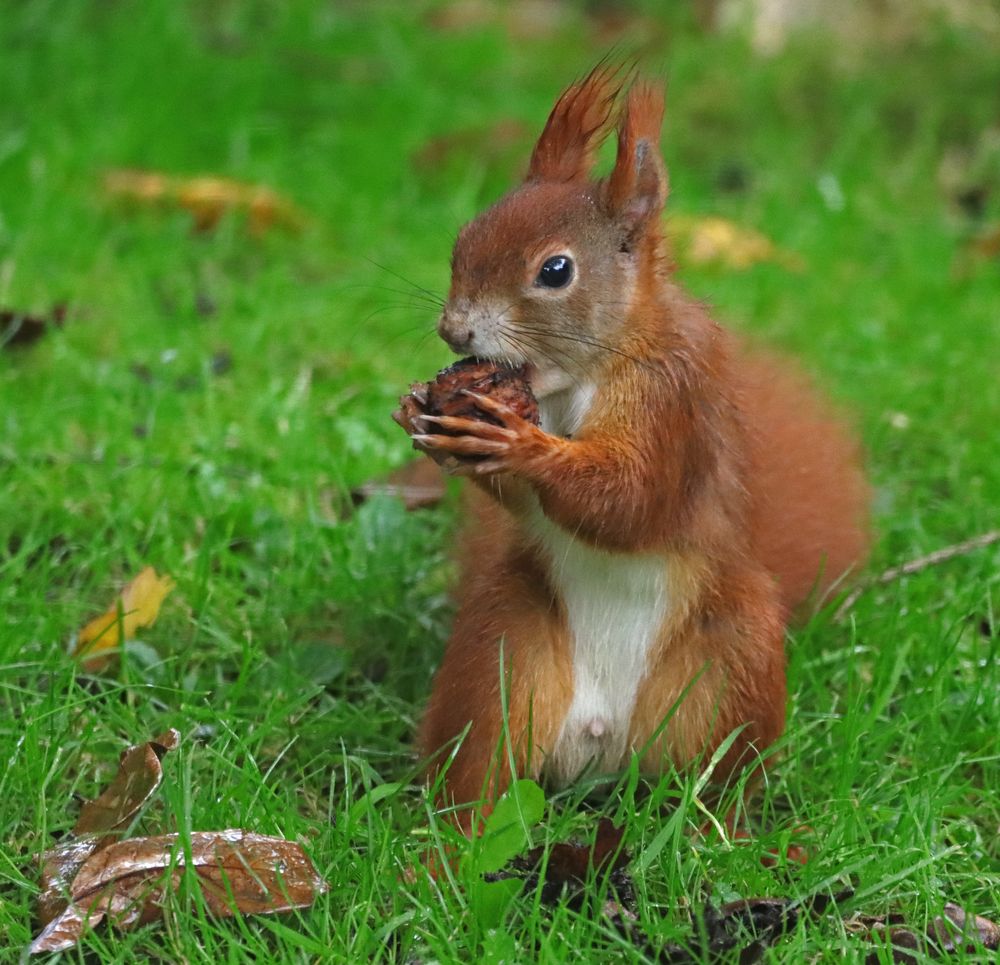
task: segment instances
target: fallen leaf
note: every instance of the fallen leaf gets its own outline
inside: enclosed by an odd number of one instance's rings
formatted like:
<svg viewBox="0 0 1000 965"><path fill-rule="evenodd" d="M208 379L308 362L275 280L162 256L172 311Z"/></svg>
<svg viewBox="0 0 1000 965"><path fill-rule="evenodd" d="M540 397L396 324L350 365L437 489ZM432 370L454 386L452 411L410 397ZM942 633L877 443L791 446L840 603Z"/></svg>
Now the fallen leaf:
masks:
<svg viewBox="0 0 1000 965"><path fill-rule="evenodd" d="M481 28L495 24L499 19L499 11L496 5L484 0L453 0L431 12L427 19L428 25L434 29L447 32L463 32Z"/></svg>
<svg viewBox="0 0 1000 965"><path fill-rule="evenodd" d="M983 917L968 913L953 903L949 902L944 905L944 917L935 918L929 933L934 942L941 951L948 953L960 952L964 949L972 951L974 947L969 945L969 940L979 943L990 951L1000 949L1000 927L994 922Z"/></svg>
<svg viewBox="0 0 1000 965"><path fill-rule="evenodd" d="M163 601L175 585L168 575L158 576L154 568L147 566L127 585L111 607L103 614L93 619L79 632L73 654L90 670L100 669L110 657L109 651L114 651L122 640L131 640L137 629L152 625L157 618Z"/></svg>
<svg viewBox="0 0 1000 965"><path fill-rule="evenodd" d="M524 122L516 119L504 118L487 127L468 128L446 133L432 138L412 155L413 166L425 175L439 173L445 165L455 157L465 155L474 157L479 165L486 167L514 159L529 141L532 132Z"/></svg>
<svg viewBox="0 0 1000 965"><path fill-rule="evenodd" d="M581 911L586 901L588 887L607 875L609 894L601 909L611 927L653 961L662 960L638 924L636 913L635 887L626 869L630 860L629 853L621 849L623 829L614 825L608 818L600 818L593 844L557 843L548 848L535 848L510 862L503 870L483 875L485 888L508 887L507 901L523 889L533 893L540 886L539 897L543 904L553 905L561 901L575 911Z"/></svg>
<svg viewBox="0 0 1000 965"><path fill-rule="evenodd" d="M844 920L845 929L850 933L856 935L867 935L872 929L889 925L894 926L904 925L906 920L904 915L897 913L875 916L859 913L855 913Z"/></svg>
<svg viewBox="0 0 1000 965"><path fill-rule="evenodd" d="M986 229L974 237L969 243L968 248L971 253L985 259L992 259L1000 257L1000 225L995 225Z"/></svg>
<svg viewBox="0 0 1000 965"><path fill-rule="evenodd" d="M40 892L37 902L37 919L44 926L62 914L69 904L69 889L80 868L102 845L102 839L96 836L91 836L81 840L73 839L43 853L40 880Z"/></svg>
<svg viewBox="0 0 1000 965"><path fill-rule="evenodd" d="M485 876L487 881L497 881L512 878L520 878L529 890L533 890L541 883L540 898L543 903L552 905L565 898L569 907L579 910L586 896L586 886L605 874L609 874L609 884L616 897L616 913L622 914L622 905L630 914L634 908L634 887L625 870L630 860L629 854L621 849L623 829L614 825L608 818L602 818L599 822L593 845L573 843L557 843L548 848L538 847L511 861L507 868Z"/></svg>
<svg viewBox="0 0 1000 965"><path fill-rule="evenodd" d="M567 25L576 19L576 10L562 0L514 0L510 2L498 3L493 0L453 0L430 13L427 21L429 26L437 30L447 32L466 32L498 26L503 28L512 40L545 39L565 30Z"/></svg>
<svg viewBox="0 0 1000 965"><path fill-rule="evenodd" d="M70 886L83 864L96 852L114 841L114 832L123 828L150 798L162 781L161 757L179 744L179 733L173 728L149 742L127 748L121 755L117 774L109 786L96 799L84 803L70 838L42 854L41 891L38 901L38 918L44 925L65 910Z"/></svg>
<svg viewBox="0 0 1000 965"><path fill-rule="evenodd" d="M434 507L442 501L446 492L446 479L440 467L431 460L422 457L405 464L383 480L375 480L364 483L351 490L352 502L357 506L376 496L393 496L402 499L407 511Z"/></svg>
<svg viewBox="0 0 1000 965"><path fill-rule="evenodd" d="M878 926L872 932L871 937L877 940L881 935L890 948L891 960L895 963L918 963L918 954L924 945L915 932L903 927L885 928ZM878 965L883 960L878 952L871 952L864 959L866 965Z"/></svg>
<svg viewBox="0 0 1000 965"><path fill-rule="evenodd" d="M832 904L843 902L852 897L852 892L846 891L833 895L820 893L804 899L760 897L729 902L717 908L710 903L705 903L700 922L692 919L693 935L690 944L669 944L663 947L657 957L659 961L682 965L713 961L730 961L733 953L738 953L737 961L743 965L761 960L767 948L774 945L795 926L803 915L814 917L823 913Z"/></svg>
<svg viewBox="0 0 1000 965"><path fill-rule="evenodd" d="M52 327L63 327L68 310L64 303L54 306L48 316L39 316L8 309L0 309L0 348L8 346L22 346L30 344L38 340Z"/></svg>
<svg viewBox="0 0 1000 965"><path fill-rule="evenodd" d="M78 834L112 831L119 829L132 819L160 785L162 778L162 756L179 745L180 735L176 729L171 729L148 742L127 748L120 756L119 769L112 783L95 799L84 803L73 833Z"/></svg>
<svg viewBox="0 0 1000 965"><path fill-rule="evenodd" d="M894 962L914 963L928 956L937 957L964 953L973 953L980 947L994 951L1000 948L1000 926L986 918L965 912L959 905L949 902L944 905L943 915L934 918L923 935L907 925L905 916L898 913L876 916L857 914L844 922L849 932L863 935L871 940L888 945ZM865 959L866 965L876 965L881 960L878 952L872 952Z"/></svg>
<svg viewBox="0 0 1000 965"><path fill-rule="evenodd" d="M305 217L295 205L269 187L216 176L185 178L174 177L158 172L135 170L112 170L105 175L105 191L112 199L128 201L143 206L177 205L192 213L195 231L208 231L216 227L223 215L230 211L245 212L251 232L259 234L276 225L296 232L305 225Z"/></svg>
<svg viewBox="0 0 1000 965"><path fill-rule="evenodd" d="M177 891L188 877L182 870L190 865L208 910L218 916L274 913L308 906L329 887L299 845L292 842L239 829L212 832L195 832L190 835L190 858L179 834L131 839L112 844L96 852L82 865L71 886L71 900L63 913L49 923L30 946L30 953L60 951L74 946L87 930L109 916L116 927L125 928L159 919L166 896Z"/></svg>
<svg viewBox="0 0 1000 965"><path fill-rule="evenodd" d="M584 10L591 29L595 46L600 49L609 49L619 46L632 51L658 43L662 45L666 40L666 25L662 19L642 13L635 3L618 0L591 0Z"/></svg>
<svg viewBox="0 0 1000 965"><path fill-rule="evenodd" d="M600 818L593 846L569 843L557 843L551 847L544 870L544 882L541 895L543 901L554 903L562 893L569 891L579 892L582 887L602 874L623 872L630 860L630 855L621 849L623 829L614 825L608 818ZM628 904L632 904L632 882L623 875L611 883L615 893ZM534 871L540 869L545 849L536 848L522 859L524 869Z"/></svg>
<svg viewBox="0 0 1000 965"><path fill-rule="evenodd" d="M521 41L543 39L557 36L577 20L577 13L573 6L563 0L518 0L506 6L505 26L512 39Z"/></svg>
<svg viewBox="0 0 1000 965"><path fill-rule="evenodd" d="M673 215L666 222L667 232L692 264L714 264L725 269L744 270L760 263L773 263L790 271L799 272L805 269L804 261L798 254L781 249L765 236L753 229L740 226L726 219L714 216L700 217Z"/></svg>

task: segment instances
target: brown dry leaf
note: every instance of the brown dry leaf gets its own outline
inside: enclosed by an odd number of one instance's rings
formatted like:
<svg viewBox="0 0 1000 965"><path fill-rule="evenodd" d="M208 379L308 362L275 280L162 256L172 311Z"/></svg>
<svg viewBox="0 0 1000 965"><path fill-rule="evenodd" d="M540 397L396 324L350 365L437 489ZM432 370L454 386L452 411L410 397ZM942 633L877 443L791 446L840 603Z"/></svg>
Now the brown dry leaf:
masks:
<svg viewBox="0 0 1000 965"><path fill-rule="evenodd" d="M530 40L551 38L566 30L567 25L576 21L576 12L573 6L561 0L518 0L506 7L505 25L511 38L517 40Z"/></svg>
<svg viewBox="0 0 1000 965"><path fill-rule="evenodd" d="M753 229L740 226L724 218L714 216L702 217L673 215L666 222L667 233L680 248L688 261L694 264L714 264L725 269L744 270L760 263L773 263L790 271L801 272L805 267L804 261L798 254L781 249L765 236Z"/></svg>
<svg viewBox="0 0 1000 965"><path fill-rule="evenodd" d="M498 2L494 0L453 0L432 12L427 21L431 28L446 32L468 32L500 25L512 39L521 40L541 39L553 36L564 30L568 22L573 22L575 9L563 0L513 0L509 2Z"/></svg>
<svg viewBox="0 0 1000 965"><path fill-rule="evenodd" d="M775 945L803 919L814 919L826 913L830 906L842 903L852 897L852 892L844 891L836 894L819 893L803 899L760 897L729 902L717 908L708 902L704 907L700 921L692 915L692 938L690 944L671 943L661 947L655 960L675 965L694 965L701 962L737 961L742 965L758 961L766 954L767 949Z"/></svg>
<svg viewBox="0 0 1000 965"><path fill-rule="evenodd" d="M610 49L618 45L632 51L659 43L663 45L668 38L665 21L641 12L636 4L619 0L591 0L585 10L595 46L600 49Z"/></svg>
<svg viewBox="0 0 1000 965"><path fill-rule="evenodd" d="M588 880L588 876L599 875L607 871L615 872L624 870L630 860L629 854L621 849L623 827L615 826L610 819L601 817L593 846L564 843L557 843L551 847L545 873L546 885L552 884L561 890L564 885L573 882L583 885ZM545 852L539 848L529 852L525 860L533 866L538 866Z"/></svg>
<svg viewBox="0 0 1000 965"><path fill-rule="evenodd" d="M180 733L172 728L163 734L146 743L127 748L120 756L119 769L112 783L95 799L84 803L73 833L77 835L118 830L132 818L158 788L162 780L162 756L179 745Z"/></svg>
<svg viewBox="0 0 1000 965"><path fill-rule="evenodd" d="M450 132L431 138L412 155L413 167L425 174L436 174L456 155L472 156L485 167L500 164L521 154L526 144L530 143L531 132L527 124L517 119L503 118L487 127L468 128Z"/></svg>
<svg viewBox="0 0 1000 965"><path fill-rule="evenodd" d="M189 860L177 833L154 837L131 839L104 847L85 862L71 885L72 901L61 915L50 922L29 948L32 953L58 951L73 947L88 929L109 916L117 927L126 928L160 918L164 897L178 890L187 877L183 871ZM282 839L234 829L215 832L194 832L190 838L190 864L209 911L220 916L274 913L308 906L329 887L299 845Z"/></svg>
<svg viewBox="0 0 1000 965"><path fill-rule="evenodd" d="M461 32L482 28L496 23L499 19L499 10L496 4L483 0L454 0L431 12L427 19L428 25L434 29L446 32L456 31Z"/></svg>
<svg viewBox="0 0 1000 965"><path fill-rule="evenodd" d="M246 213L250 231L258 235L275 226L295 231L301 230L306 220L302 212L288 200L268 187L215 176L188 178L173 177L159 172L135 170L112 170L105 175L105 191L112 199L128 201L143 206L178 205L192 214L196 231L213 230L226 212L235 211Z"/></svg>
<svg viewBox="0 0 1000 965"><path fill-rule="evenodd" d="M22 346L34 343L46 333L50 327L63 327L67 313L67 307L64 303L54 306L48 316L40 316L9 309L0 309L0 349L10 345Z"/></svg>
<svg viewBox="0 0 1000 965"><path fill-rule="evenodd" d="M914 963L928 956L937 957L976 952L979 946L994 951L1000 948L1000 926L986 918L965 912L959 905L949 902L944 905L944 914L933 919L924 935L906 926L905 917L898 914L882 916L856 916L846 924L859 926L867 937L887 943L894 962ZM866 964L874 965L881 960L877 952L872 952L865 959Z"/></svg>
<svg viewBox="0 0 1000 965"><path fill-rule="evenodd" d="M70 885L81 867L103 844L110 843L111 838L91 836L83 839L71 839L43 853L40 880L41 890L37 900L37 919L44 926L64 912L69 902Z"/></svg>
<svg viewBox="0 0 1000 965"><path fill-rule="evenodd" d="M432 508L440 503L446 492L446 478L438 465L429 459L421 458L405 464L383 480L373 480L351 489L351 495L354 505L359 505L373 497L385 495L398 497L402 499L407 510L411 511L426 508Z"/></svg>
<svg viewBox="0 0 1000 965"><path fill-rule="evenodd" d="M66 908L70 886L83 864L96 852L112 843L114 834L130 821L156 790L162 781L161 757L179 744L179 732L172 729L148 742L127 748L121 755L117 774L109 786L96 799L84 803L71 837L42 855L41 891L38 901L38 919L46 925Z"/></svg>
<svg viewBox="0 0 1000 965"><path fill-rule="evenodd" d="M79 633L73 655L82 661L88 670L97 670L104 666L121 641L120 634L128 641L139 628L152 625L157 618L164 599L175 586L170 576L158 576L154 568L147 566L125 587L121 594L106 612L90 621ZM119 621L119 607L122 615Z"/></svg>
<svg viewBox="0 0 1000 965"><path fill-rule="evenodd" d="M569 843L557 843L549 848L547 863L545 847L537 847L511 862L503 871L485 875L487 881L501 880L512 877L521 878L526 882L526 891L535 889L541 876L541 902L553 905L565 896L569 906L578 909L584 904L587 884L608 873L608 881L616 899L614 903L618 911L634 911L635 900L633 883L626 870L631 856L621 848L623 828L616 826L607 818L600 818L593 845Z"/></svg>
<svg viewBox="0 0 1000 965"><path fill-rule="evenodd" d="M968 253L983 259L989 259L1000 258L1000 225L993 225L974 237L968 244Z"/></svg>
<svg viewBox="0 0 1000 965"><path fill-rule="evenodd" d="M943 908L944 916L935 918L929 931L930 936L941 951L947 953L954 953L965 949L974 950L974 946L970 946L970 941L981 943L988 950L1000 950L1000 926L988 919L964 911L960 906L947 902Z"/></svg>

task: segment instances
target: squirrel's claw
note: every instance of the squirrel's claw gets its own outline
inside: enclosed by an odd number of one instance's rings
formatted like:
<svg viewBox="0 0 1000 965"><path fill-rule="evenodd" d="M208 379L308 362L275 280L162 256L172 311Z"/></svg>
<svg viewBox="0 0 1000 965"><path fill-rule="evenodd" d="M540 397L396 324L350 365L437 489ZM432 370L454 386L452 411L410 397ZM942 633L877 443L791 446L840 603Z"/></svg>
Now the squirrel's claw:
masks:
<svg viewBox="0 0 1000 965"><path fill-rule="evenodd" d="M413 434L413 442L426 449L445 451L453 455L464 456L493 455L507 452L509 448L509 442L466 436L452 436L421 434Z"/></svg>
<svg viewBox="0 0 1000 965"><path fill-rule="evenodd" d="M508 405L489 396L474 392L470 390L463 390L462 394L474 401L479 409L500 421L504 427L512 428L518 424L526 422L521 415Z"/></svg>
<svg viewBox="0 0 1000 965"><path fill-rule="evenodd" d="M425 425L429 423L448 431L450 434L505 441L512 441L512 435L511 430L482 420L458 417L421 415L417 418L420 423Z"/></svg>
<svg viewBox="0 0 1000 965"><path fill-rule="evenodd" d="M421 430L421 426L418 421L424 415L423 408L423 403L418 393L414 391L409 394L405 395L400 398L399 408L392 415L393 420L410 435Z"/></svg>

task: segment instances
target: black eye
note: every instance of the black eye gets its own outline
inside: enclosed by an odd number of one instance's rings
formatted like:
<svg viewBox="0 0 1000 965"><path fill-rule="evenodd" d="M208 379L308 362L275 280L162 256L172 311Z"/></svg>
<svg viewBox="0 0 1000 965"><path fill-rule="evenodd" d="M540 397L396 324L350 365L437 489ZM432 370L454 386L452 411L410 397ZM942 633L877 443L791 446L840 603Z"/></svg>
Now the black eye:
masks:
<svg viewBox="0 0 1000 965"><path fill-rule="evenodd" d="M574 272L574 265L572 259L565 255L557 255L547 259L542 266L536 280L536 284L548 288L563 288L572 280Z"/></svg>

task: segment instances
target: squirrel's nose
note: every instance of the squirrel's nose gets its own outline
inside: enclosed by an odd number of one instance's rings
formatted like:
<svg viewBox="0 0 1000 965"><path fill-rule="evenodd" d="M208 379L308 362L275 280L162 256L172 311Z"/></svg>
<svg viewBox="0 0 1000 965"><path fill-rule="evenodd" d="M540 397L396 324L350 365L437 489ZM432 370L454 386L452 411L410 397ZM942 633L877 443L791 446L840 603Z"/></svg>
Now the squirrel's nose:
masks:
<svg viewBox="0 0 1000 965"><path fill-rule="evenodd" d="M474 333L466 321L444 314L440 319L437 329L440 336L455 353L461 353L468 350L473 340Z"/></svg>

